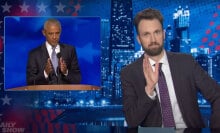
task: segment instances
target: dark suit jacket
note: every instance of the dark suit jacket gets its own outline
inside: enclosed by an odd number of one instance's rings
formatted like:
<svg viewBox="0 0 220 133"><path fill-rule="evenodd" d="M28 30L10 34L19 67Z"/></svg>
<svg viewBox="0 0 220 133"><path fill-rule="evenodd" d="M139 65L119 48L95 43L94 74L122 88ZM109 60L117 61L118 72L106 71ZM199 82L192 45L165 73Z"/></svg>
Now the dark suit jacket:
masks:
<svg viewBox="0 0 220 133"><path fill-rule="evenodd" d="M44 75L44 71L47 60L49 57L49 55L45 44L42 45L32 50L29 54L29 55L26 72L26 76L27 84L30 85L38 85L57 84L79 84L81 80L81 76L80 69L78 64L77 55L75 48L72 46L64 44L60 44L60 52L61 56L65 61L67 65L68 73L68 75L67 76L63 75L59 70L57 76L54 71L48 75L50 76L46 79Z"/></svg>
<svg viewBox="0 0 220 133"><path fill-rule="evenodd" d="M205 126L200 113L199 107L197 101L197 92L200 91L207 100L211 103L212 107L212 111L210 127L216 127L220 128L220 88L219 84L209 77L206 71L203 70L198 63L194 60L192 56L184 54L167 52L167 55L173 81L176 95L177 99L182 115L187 127L198 128L202 128ZM145 126L154 127L162 126L162 119L159 100L157 96L155 100L150 99L146 94L144 89L147 84L144 77L142 64L143 62L143 56L133 63L129 65L122 69L121 74L121 78L123 93L123 108L125 115L126 120L129 127Z"/></svg>

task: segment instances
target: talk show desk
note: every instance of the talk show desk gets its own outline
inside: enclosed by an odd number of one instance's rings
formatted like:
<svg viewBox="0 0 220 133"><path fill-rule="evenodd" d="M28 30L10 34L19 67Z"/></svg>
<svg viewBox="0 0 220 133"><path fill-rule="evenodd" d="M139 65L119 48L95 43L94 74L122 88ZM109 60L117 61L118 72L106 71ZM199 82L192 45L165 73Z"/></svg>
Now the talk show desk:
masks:
<svg viewBox="0 0 220 133"><path fill-rule="evenodd" d="M25 86L14 88L8 89L11 91L49 91L47 90L51 91L49 90L53 91L57 91L62 90L60 91L71 90L79 90L83 91L86 90L84 91L91 90L99 90L100 88L101 87L90 85L85 85L81 84L71 85L70 84L66 85L62 84L63 85L37 85Z"/></svg>
<svg viewBox="0 0 220 133"><path fill-rule="evenodd" d="M151 127L139 127L135 129L131 129L126 127L110 126L87 126L77 125L76 128L76 133L220 133L220 129L216 129L202 128L191 128L181 129L169 128Z"/></svg>

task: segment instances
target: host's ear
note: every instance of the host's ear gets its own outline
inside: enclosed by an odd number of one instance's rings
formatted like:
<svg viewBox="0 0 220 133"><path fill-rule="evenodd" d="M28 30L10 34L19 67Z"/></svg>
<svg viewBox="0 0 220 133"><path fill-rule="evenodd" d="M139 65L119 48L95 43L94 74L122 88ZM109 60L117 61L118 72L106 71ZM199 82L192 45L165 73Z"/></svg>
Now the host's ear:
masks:
<svg viewBox="0 0 220 133"><path fill-rule="evenodd" d="M137 34L136 38L139 44L141 45L140 36L138 35Z"/></svg>

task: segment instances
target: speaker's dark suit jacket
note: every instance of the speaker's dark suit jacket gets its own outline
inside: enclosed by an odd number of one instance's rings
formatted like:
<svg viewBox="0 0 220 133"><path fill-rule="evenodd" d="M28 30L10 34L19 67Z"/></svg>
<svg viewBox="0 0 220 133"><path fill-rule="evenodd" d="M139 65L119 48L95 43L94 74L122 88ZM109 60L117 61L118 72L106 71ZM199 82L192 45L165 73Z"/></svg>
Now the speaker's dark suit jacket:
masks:
<svg viewBox="0 0 220 133"><path fill-rule="evenodd" d="M197 128L201 128L205 126L205 125L201 116L199 108L197 101L197 92L200 91L203 95L210 103L212 107L211 121L210 126L220 128L220 88L219 84L212 79L200 66L193 58L192 56L184 54L167 52L168 61L169 63L174 86L175 91L177 99L182 115L187 127ZM121 73L121 77L123 93L123 108L125 115L126 120L129 127L145 126L154 127L158 127L162 126L162 119L159 101L157 95L155 100L150 99L146 94L144 89L147 84L143 72L143 56L133 63L129 65L122 69Z"/></svg>
<svg viewBox="0 0 220 133"><path fill-rule="evenodd" d="M68 71L68 75L66 76L62 74L60 70L58 70L58 74L56 75L54 70L52 73L50 73L48 78L46 79L44 75L44 71L49 55L45 44L42 45L32 50L29 54L29 55L26 72L26 76L27 84L30 85L38 85L57 84L79 84L81 80L81 76L80 69L78 63L77 54L75 48L72 46L64 44L60 44L60 53L61 57L65 60L67 67Z"/></svg>

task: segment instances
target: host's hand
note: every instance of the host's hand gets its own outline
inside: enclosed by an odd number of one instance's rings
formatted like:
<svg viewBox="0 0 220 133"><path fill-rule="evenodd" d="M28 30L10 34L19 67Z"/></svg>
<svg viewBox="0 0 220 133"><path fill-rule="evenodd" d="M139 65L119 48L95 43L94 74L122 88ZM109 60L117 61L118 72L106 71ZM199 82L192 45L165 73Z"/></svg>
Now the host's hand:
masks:
<svg viewBox="0 0 220 133"><path fill-rule="evenodd" d="M145 91L147 94L148 95L152 96L155 88L155 86L158 81L159 67L159 63L156 63L155 67L155 71L154 72L149 61L149 57L145 54L144 56L143 63L143 70L145 78L147 85L146 87L145 85Z"/></svg>
<svg viewBox="0 0 220 133"><path fill-rule="evenodd" d="M60 69L63 75L64 73L64 75L67 74L67 67L65 62L61 56L60 61Z"/></svg>
<svg viewBox="0 0 220 133"><path fill-rule="evenodd" d="M50 58L48 58L45 68L45 71L48 76L53 70L53 68Z"/></svg>

